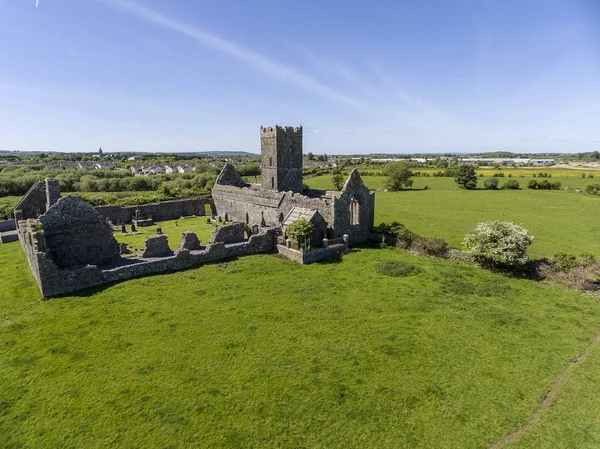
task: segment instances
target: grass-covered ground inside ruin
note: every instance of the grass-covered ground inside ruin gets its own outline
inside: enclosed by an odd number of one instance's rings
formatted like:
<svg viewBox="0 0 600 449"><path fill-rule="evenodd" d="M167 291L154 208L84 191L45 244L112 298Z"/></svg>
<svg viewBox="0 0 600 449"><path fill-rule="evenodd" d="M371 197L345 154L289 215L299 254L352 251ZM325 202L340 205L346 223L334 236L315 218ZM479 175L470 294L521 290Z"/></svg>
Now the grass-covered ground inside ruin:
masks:
<svg viewBox="0 0 600 449"><path fill-rule="evenodd" d="M485 448L519 426L537 408L554 381L592 340L600 324L600 303L592 297L540 283L503 277L457 261L417 258L396 250L358 249L340 262L302 266L268 255L252 256L177 273L153 276L42 302L18 242L0 246L0 448L137 447ZM516 441L516 447L600 447L600 401L597 394L600 355L596 349L574 372L536 427ZM374 264L392 259L417 265L422 271L412 277L396 278L379 275Z"/></svg>
<svg viewBox="0 0 600 449"><path fill-rule="evenodd" d="M375 223L399 221L410 229L422 235L445 238L452 247L461 248L464 235L481 222L491 220L513 221L526 227L536 238L530 249L530 254L535 257L544 256L548 257L557 252L575 253L588 252L600 257L600 239L593 237L600 234L600 197L589 195L579 192L562 190L554 191L510 190L478 190L470 191L459 189L452 178L414 178L413 189L399 192L376 192L376 204ZM310 187L320 189L333 189L330 176L321 176L304 180ZM383 189L386 178L381 176L366 176L362 179L370 189ZM581 180L579 172L567 177L573 181L600 182L599 178ZM561 180L560 176L553 176L550 181ZM511 178L500 178L500 184ZM516 177L524 187L523 179ZM421 190L427 184L430 190ZM484 183L480 177L479 186ZM530 174L525 180L532 179ZM567 170L563 172L576 172Z"/></svg>
<svg viewBox="0 0 600 449"><path fill-rule="evenodd" d="M162 233L168 236L169 247L173 250L177 248L181 239L182 232L189 231L195 232L203 245L209 244L212 233L215 229L215 225L223 225L215 220L211 220L211 224L207 223L207 217L196 217L192 218L182 218L178 220L171 220L162 222L158 222L153 225L145 227L138 227L136 233L131 233L131 225L126 225L127 234L122 234L120 225L112 227L117 231L114 234L116 240L120 243L126 243L131 251L142 250L145 246L145 239L149 237L157 235L157 228L161 229Z"/></svg>

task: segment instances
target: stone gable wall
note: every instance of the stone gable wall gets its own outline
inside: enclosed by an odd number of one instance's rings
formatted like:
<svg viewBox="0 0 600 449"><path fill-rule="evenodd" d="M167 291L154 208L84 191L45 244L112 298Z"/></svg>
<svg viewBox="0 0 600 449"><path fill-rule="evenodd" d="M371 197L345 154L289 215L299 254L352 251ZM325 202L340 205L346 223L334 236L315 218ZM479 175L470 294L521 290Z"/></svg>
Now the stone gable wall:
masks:
<svg viewBox="0 0 600 449"><path fill-rule="evenodd" d="M38 180L23 197L14 209L22 211L22 219L33 219L46 212L46 205L47 201L46 194L46 184Z"/></svg>
<svg viewBox="0 0 600 449"><path fill-rule="evenodd" d="M335 213L334 228L337 235L349 235L351 244L366 242L369 238L373 226L375 206L375 194L371 192L364 184L355 168L350 175L343 188L340 196L336 198L334 207ZM350 210L350 204L353 197L359 202L359 224L355 225L351 223Z"/></svg>
<svg viewBox="0 0 600 449"><path fill-rule="evenodd" d="M43 215L39 217L39 222L43 230L46 250L51 258L59 268L69 268L82 265L103 265L114 262L120 259L118 244L114 238L112 228L100 214L90 205L80 198L75 196L67 196L60 199Z"/></svg>

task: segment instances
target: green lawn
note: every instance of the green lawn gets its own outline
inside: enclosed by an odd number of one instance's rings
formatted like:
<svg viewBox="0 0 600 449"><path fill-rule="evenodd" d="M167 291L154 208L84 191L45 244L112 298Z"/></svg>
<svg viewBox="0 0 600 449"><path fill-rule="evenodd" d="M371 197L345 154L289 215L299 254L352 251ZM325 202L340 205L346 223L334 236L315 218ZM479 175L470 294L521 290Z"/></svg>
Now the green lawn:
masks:
<svg viewBox="0 0 600 449"><path fill-rule="evenodd" d="M202 244L208 244L215 227L213 224L207 224L207 217L198 217L194 218L185 218L155 223L154 225L146 227L137 227L140 234L124 235L119 231L114 234L115 238L119 243L123 242L127 243L130 249L142 249L146 246L144 242L147 237L157 235L156 230L160 227L163 233L168 236L169 245L171 249L176 249L181 239L181 233L185 231L191 231L196 233ZM127 224L126 228L129 233L131 226ZM120 226L115 226L114 230L120 230Z"/></svg>
<svg viewBox="0 0 600 449"><path fill-rule="evenodd" d="M457 261L419 258L394 250L360 249L344 257L342 262L302 266L268 255L247 257L182 272L148 277L42 302L18 242L0 246L0 448L136 447L485 448L518 426L536 409L555 378L589 344L600 323L600 303L592 297L535 282L503 277ZM576 414L567 413L579 394L596 395L598 360L592 357L565 388L565 405L541 423L552 428L538 436L551 447L599 447L598 402L590 398ZM373 265L392 259L416 264L422 271L413 277L395 278L379 275Z"/></svg>
<svg viewBox="0 0 600 449"><path fill-rule="evenodd" d="M460 248L464 235L482 221L494 220L513 221L526 227L536 238L529 252L534 256L550 256L556 252L578 253L587 252L600 256L600 239L596 238L600 232L600 198L577 192L559 191L504 190L496 191L479 190L469 191L459 189L451 178L415 178L414 188L422 188L426 179L430 186L430 190L411 190L399 192L376 192L376 204L375 223L398 221L417 233L446 239L452 246ZM313 188L332 188L330 175L305 180ZM364 176L364 182L372 189L382 189L386 177Z"/></svg>

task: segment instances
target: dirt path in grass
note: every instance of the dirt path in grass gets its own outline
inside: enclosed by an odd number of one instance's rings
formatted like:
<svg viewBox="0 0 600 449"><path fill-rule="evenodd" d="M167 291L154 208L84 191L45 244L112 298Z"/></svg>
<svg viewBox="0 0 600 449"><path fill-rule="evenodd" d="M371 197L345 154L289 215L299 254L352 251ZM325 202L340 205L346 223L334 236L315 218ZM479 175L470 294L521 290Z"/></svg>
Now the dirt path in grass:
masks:
<svg viewBox="0 0 600 449"><path fill-rule="evenodd" d="M516 440L522 435L527 433L535 427L552 403L557 394L561 391L565 383L571 374L574 368L583 363L590 353L600 342L600 333L597 333L589 345L587 346L579 357L571 361L569 365L555 380L553 384L546 394L537 410L531 415L527 419L521 426L489 447L489 449L501 449L507 447L507 445Z"/></svg>

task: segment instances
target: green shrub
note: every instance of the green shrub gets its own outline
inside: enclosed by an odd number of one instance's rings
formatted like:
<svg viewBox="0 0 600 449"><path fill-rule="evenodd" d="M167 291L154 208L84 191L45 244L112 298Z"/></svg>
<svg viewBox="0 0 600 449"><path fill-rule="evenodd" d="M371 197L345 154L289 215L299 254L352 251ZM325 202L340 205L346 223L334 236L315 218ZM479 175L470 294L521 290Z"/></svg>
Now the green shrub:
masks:
<svg viewBox="0 0 600 449"><path fill-rule="evenodd" d="M375 268L378 273L382 275L394 277L403 277L416 275L422 272L420 268L412 264L400 261L390 260L391 261L380 262L375 264Z"/></svg>
<svg viewBox="0 0 600 449"><path fill-rule="evenodd" d="M552 255L549 262L555 269L566 272L578 266L578 262L576 257L573 255L560 252Z"/></svg>
<svg viewBox="0 0 600 449"><path fill-rule="evenodd" d="M515 179L509 179L502 185L502 189L507 190L516 190L520 189L520 185L518 181Z"/></svg>
<svg viewBox="0 0 600 449"><path fill-rule="evenodd" d="M585 192L589 194L596 195L600 195L600 184L596 183L595 184L591 184L586 186L585 188Z"/></svg>
<svg viewBox="0 0 600 449"><path fill-rule="evenodd" d="M418 254L437 257L443 257L447 254L448 248L448 244L444 239L431 237L420 237L420 236L415 239L412 242L410 249Z"/></svg>
<svg viewBox="0 0 600 449"><path fill-rule="evenodd" d="M499 180L494 177L495 178L486 179L484 182L484 189L489 190L497 190L498 188Z"/></svg>
<svg viewBox="0 0 600 449"><path fill-rule="evenodd" d="M465 236L464 242L467 252L475 257L479 262L487 265L504 266L517 266L522 265L528 262L527 252L527 248L533 241L533 236L530 235L527 230L520 226L510 222L494 221L490 221L478 224L476 228Z"/></svg>
<svg viewBox="0 0 600 449"><path fill-rule="evenodd" d="M402 224L394 221L391 225L387 225L384 223L382 223L375 228L375 232L382 234L387 235L392 237L392 243L396 246L405 249L409 248L414 240L419 236L415 233L411 231Z"/></svg>
<svg viewBox="0 0 600 449"><path fill-rule="evenodd" d="M560 271L567 272L577 267L588 267L597 263L597 259L593 254L587 253L582 253L578 256L561 252L560 252L552 255L552 256L548 261L553 268Z"/></svg>

